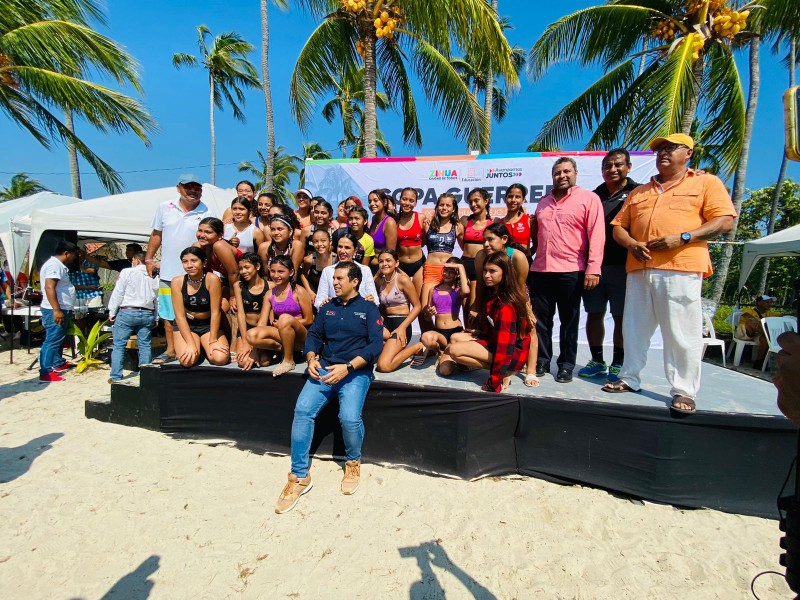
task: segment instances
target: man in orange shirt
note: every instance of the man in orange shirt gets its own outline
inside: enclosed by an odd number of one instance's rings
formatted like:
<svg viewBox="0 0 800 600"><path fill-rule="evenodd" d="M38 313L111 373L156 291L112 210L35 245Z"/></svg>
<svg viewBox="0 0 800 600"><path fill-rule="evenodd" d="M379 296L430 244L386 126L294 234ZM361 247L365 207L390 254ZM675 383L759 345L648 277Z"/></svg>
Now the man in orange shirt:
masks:
<svg viewBox="0 0 800 600"><path fill-rule="evenodd" d="M702 315L701 296L702 280L713 272L706 241L732 230L736 214L729 195L720 179L710 174L699 174L687 167L695 146L693 139L686 134L673 134L652 140L649 148L656 152L657 175L631 193L617 216L612 222L614 239L628 250L626 268L628 273L623 328L625 358L618 382L606 384L602 390L610 392L639 391L641 382L640 375L646 363L650 340L657 326L661 327L664 344L664 365L666 377L671 386L672 409L683 414L696 411L695 398L699 388L702 345Z"/></svg>

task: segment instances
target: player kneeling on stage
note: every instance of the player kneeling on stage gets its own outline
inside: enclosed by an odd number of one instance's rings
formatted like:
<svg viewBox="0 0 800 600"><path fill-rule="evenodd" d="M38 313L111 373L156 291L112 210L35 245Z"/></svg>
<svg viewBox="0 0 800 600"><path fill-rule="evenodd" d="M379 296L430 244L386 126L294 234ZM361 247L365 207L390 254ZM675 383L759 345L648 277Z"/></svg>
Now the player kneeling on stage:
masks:
<svg viewBox="0 0 800 600"><path fill-rule="evenodd" d="M451 375L458 364L466 367L488 369L491 375L481 390L493 392L500 392L507 388L514 374L522 369L527 359L531 341L530 333L535 320L528 306L523 288L515 274L511 261L504 252L487 255L483 268L483 277L485 292L479 295L477 303L478 324L474 336L465 332L454 334L439 363L439 374L445 376Z"/></svg>
<svg viewBox="0 0 800 600"><path fill-rule="evenodd" d="M377 306L359 295L358 288L363 274L358 265L350 260L336 264L333 276L333 287L337 297L322 306L307 334L305 349L309 377L297 400L292 428L291 449L292 462L288 480L276 504L275 513L285 513L294 508L300 496L308 492L312 486L310 474L310 448L313 436L315 419L334 394L339 398L339 414L346 451L345 473L341 485L342 494L349 495L355 493L360 481L361 449L364 437L362 410L369 387L374 377L373 366L383 348L383 322Z"/></svg>

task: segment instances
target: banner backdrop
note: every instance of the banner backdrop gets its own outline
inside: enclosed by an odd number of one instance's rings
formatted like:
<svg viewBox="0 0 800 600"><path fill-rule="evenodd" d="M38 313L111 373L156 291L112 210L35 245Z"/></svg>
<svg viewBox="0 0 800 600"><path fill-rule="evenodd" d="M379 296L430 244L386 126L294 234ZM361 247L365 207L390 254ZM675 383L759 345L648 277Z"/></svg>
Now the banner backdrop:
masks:
<svg viewBox="0 0 800 600"><path fill-rule="evenodd" d="M487 155L324 160L319 161L307 160L305 167L305 185L314 194L324 197L335 207L348 196L356 195L366 203L368 193L374 189L384 189L398 200L403 187L416 187L419 197L417 211L433 210L438 195L447 192L453 193L459 201L461 213L469 213L466 200L470 190L480 187L487 189L491 196L491 214L501 214L506 210L503 201L506 190L511 183L523 183L528 189L528 208L530 213L540 199L550 192L552 186L551 169L557 157L566 156L574 158L578 167L578 185L590 191L602 183L601 162L605 152L565 152L550 153L491 154ZM650 152L631 152L632 166L630 176L634 181L645 182L656 172L654 154Z"/></svg>

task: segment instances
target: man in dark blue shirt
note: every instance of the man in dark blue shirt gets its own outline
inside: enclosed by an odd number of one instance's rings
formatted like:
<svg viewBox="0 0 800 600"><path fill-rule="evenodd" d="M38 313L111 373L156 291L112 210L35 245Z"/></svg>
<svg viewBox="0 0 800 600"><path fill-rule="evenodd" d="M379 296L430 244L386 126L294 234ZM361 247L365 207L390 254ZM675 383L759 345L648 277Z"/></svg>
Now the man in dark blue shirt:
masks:
<svg viewBox="0 0 800 600"><path fill-rule="evenodd" d="M373 366L383 348L383 322L377 306L361 297L358 290L362 274L358 265L350 260L338 264L334 271L333 282L336 298L321 307L308 333L305 348L309 377L297 400L292 428L292 464L287 483L277 501L275 511L280 514L290 511L296 504L300 496L311 490L310 463L310 450L314 429L314 420L334 394L338 396L340 405L339 415L346 449L345 473L341 485L341 492L346 495L352 495L359 486L361 451L364 435L362 409L373 376Z"/></svg>

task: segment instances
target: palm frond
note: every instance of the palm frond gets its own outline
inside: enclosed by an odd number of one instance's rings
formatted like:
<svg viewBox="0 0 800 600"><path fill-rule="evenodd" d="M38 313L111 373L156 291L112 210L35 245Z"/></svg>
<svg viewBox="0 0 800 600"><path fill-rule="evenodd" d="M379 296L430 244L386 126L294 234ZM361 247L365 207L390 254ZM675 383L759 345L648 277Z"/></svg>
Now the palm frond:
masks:
<svg viewBox="0 0 800 600"><path fill-rule="evenodd" d="M391 106L398 106L403 118L403 142L418 148L422 146L422 138L412 86L407 74L402 54L397 44L383 42L376 45L377 53L378 74Z"/></svg>

